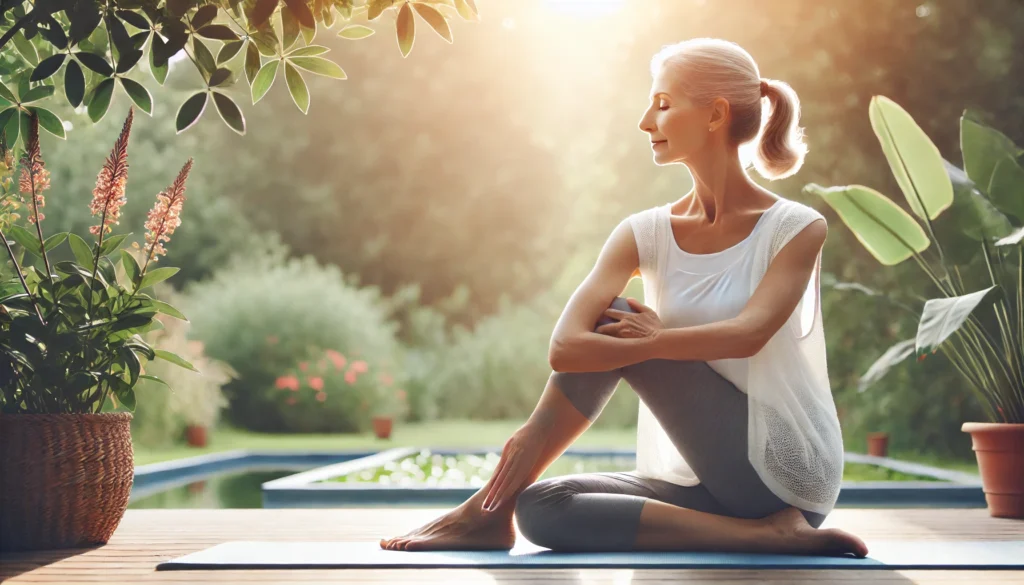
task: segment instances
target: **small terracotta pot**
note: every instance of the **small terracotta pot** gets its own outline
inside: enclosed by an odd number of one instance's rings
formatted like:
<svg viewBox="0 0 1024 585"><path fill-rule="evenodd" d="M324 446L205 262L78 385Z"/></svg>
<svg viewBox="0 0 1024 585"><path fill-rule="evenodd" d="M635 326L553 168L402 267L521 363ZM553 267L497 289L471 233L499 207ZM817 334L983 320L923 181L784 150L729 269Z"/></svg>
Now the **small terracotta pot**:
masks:
<svg viewBox="0 0 1024 585"><path fill-rule="evenodd" d="M962 430L971 434L973 450L975 450L990 515L994 517L1024 519L1024 424L994 423L969 423L962 424Z"/></svg>
<svg viewBox="0 0 1024 585"><path fill-rule="evenodd" d="M867 450L869 455L881 457L886 457L889 435L884 432L867 433Z"/></svg>
<svg viewBox="0 0 1024 585"><path fill-rule="evenodd" d="M393 419L389 416L374 416L372 420L373 429L376 437L382 439L388 439L391 435L393 424Z"/></svg>
<svg viewBox="0 0 1024 585"><path fill-rule="evenodd" d="M203 447L207 446L207 430L205 426L192 425L188 425L185 430L185 436L188 445L194 447Z"/></svg>

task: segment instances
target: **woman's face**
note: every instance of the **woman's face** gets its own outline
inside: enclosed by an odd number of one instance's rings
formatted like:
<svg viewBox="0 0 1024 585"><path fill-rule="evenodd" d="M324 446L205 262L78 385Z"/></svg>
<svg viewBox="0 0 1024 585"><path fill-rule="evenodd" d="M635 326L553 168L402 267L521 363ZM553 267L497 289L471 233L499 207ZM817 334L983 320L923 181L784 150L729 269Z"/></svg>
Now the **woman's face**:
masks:
<svg viewBox="0 0 1024 585"><path fill-rule="evenodd" d="M697 107L680 91L673 77L673 69L663 67L653 81L650 97L650 103L639 124L639 128L649 136L654 157L654 162L659 165L665 165L690 159L694 153L699 152L705 147L712 135L709 127L717 128L718 124L714 124L711 119L714 107Z"/></svg>

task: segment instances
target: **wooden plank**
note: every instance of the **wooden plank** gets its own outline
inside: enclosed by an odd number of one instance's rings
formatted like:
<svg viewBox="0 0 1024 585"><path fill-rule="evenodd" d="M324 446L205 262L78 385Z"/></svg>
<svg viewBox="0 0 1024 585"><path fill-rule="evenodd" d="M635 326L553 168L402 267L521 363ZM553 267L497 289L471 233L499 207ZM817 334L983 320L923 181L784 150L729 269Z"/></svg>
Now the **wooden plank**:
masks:
<svg viewBox="0 0 1024 585"><path fill-rule="evenodd" d="M1024 571L885 571L813 570L757 571L753 570L559 569L302 570L292 571L154 571L157 563L231 540L328 541L375 541L383 536L401 534L443 513L444 509L384 508L368 509L129 510L109 544L91 549L7 553L0 562L0 579L5 583L232 583L404 583L573 584L678 582L683 583L815 583L819 582L909 584L1023 583ZM838 509L829 516L824 527L841 527L867 539L945 540L1024 540L1024 522L991 518L984 509Z"/></svg>

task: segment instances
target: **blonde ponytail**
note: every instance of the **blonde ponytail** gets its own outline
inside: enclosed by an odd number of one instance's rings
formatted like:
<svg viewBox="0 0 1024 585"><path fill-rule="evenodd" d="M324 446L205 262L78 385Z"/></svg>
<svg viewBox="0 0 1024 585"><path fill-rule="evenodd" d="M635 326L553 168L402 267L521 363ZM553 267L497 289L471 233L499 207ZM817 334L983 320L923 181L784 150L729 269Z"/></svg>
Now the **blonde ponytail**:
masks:
<svg viewBox="0 0 1024 585"><path fill-rule="evenodd" d="M771 105L770 115L762 131L754 162L755 167L761 175L770 180L781 179L795 174L801 167L807 152L807 147L803 140L802 131L797 125L800 111L800 102L795 92L786 82L764 79L760 81L764 96L768 99Z"/></svg>

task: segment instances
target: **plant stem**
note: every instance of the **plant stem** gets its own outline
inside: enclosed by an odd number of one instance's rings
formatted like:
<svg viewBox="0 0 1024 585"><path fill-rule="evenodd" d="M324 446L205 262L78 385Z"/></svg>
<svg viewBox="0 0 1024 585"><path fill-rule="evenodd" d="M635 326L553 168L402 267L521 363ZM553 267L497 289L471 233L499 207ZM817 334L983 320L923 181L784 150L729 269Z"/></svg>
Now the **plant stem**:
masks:
<svg viewBox="0 0 1024 585"><path fill-rule="evenodd" d="M26 282L20 266L2 230L0 230L0 240L2 240L14 266L15 271L18 275L19 279L31 302L34 308L40 323L45 327L46 323L37 304L35 299Z"/></svg>

